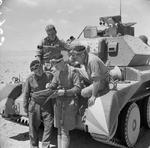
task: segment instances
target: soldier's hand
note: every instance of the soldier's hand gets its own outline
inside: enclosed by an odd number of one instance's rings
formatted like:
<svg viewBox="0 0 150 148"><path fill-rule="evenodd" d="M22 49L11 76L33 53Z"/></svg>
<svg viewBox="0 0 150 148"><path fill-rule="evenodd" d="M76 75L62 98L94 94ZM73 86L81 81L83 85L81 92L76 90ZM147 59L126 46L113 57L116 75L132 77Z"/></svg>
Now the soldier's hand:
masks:
<svg viewBox="0 0 150 148"><path fill-rule="evenodd" d="M65 90L63 89L59 89L57 92L58 97L59 96L63 96L65 92Z"/></svg>
<svg viewBox="0 0 150 148"><path fill-rule="evenodd" d="M96 97L95 96L91 96L89 100L88 101L88 105L89 107L95 104Z"/></svg>
<svg viewBox="0 0 150 148"><path fill-rule="evenodd" d="M50 87L50 83L46 83L46 87L45 85L46 89Z"/></svg>

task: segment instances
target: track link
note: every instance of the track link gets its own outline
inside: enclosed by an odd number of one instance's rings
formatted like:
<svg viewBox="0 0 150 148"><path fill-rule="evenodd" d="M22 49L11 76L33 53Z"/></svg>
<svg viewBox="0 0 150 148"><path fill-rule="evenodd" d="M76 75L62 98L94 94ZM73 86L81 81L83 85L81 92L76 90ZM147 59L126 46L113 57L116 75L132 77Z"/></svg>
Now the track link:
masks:
<svg viewBox="0 0 150 148"><path fill-rule="evenodd" d="M116 138L108 139L104 139L97 137L99 136L94 136L93 139L96 139L94 140L99 141L105 144L106 144L120 148L128 148L128 147L122 144L120 140Z"/></svg>
<svg viewBox="0 0 150 148"><path fill-rule="evenodd" d="M29 126L29 121L27 117L21 116L20 115L8 117L4 117L3 114L0 114L4 119L10 121L23 125Z"/></svg>
<svg viewBox="0 0 150 148"><path fill-rule="evenodd" d="M29 125L29 121L27 117L24 117L22 116L18 118L10 118L9 120L14 122L19 123L19 124L28 126Z"/></svg>

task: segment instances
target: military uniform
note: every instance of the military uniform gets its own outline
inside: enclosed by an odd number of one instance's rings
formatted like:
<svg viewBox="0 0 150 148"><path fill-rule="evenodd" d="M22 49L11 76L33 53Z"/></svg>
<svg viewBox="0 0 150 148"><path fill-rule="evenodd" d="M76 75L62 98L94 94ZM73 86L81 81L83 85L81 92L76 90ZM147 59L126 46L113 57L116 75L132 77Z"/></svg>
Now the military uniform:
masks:
<svg viewBox="0 0 150 148"><path fill-rule="evenodd" d="M48 67L50 62L50 60L51 60L60 56L62 50L63 51L68 51L69 49L68 45L64 42L58 39L57 35L54 41L51 41L49 38L49 37L44 38L40 44L38 46L36 56L37 57L39 58L41 62L44 66L44 67ZM47 46L52 46L50 47Z"/></svg>
<svg viewBox="0 0 150 148"><path fill-rule="evenodd" d="M81 64L82 64L84 68L78 69L80 73L80 75L81 81L86 82L87 85L82 89L81 94L84 97L89 98L89 105L92 105L95 101L96 97L103 94L104 93L108 92L109 88L109 74L108 69L107 67L99 57L93 54L89 53L88 52L85 46L81 45L77 45L73 47L72 52L72 58L77 61Z"/></svg>
<svg viewBox="0 0 150 148"><path fill-rule="evenodd" d="M63 50L67 50L69 49L68 45L64 42L58 39L57 34L57 32L54 25L50 24L46 26L45 30L47 34L47 37L43 39L41 43L37 46L38 48L37 52L36 57L38 57L38 59L43 65L44 70L50 70L52 66L51 62L49 61L55 58L58 58Z"/></svg>
<svg viewBox="0 0 150 148"><path fill-rule="evenodd" d="M108 91L109 89L109 76L108 69L101 60L100 58L93 54L91 54L89 53L87 58L85 60L85 69L80 70L81 78L82 79L86 81L86 82L88 81L89 86L88 86L83 89L82 88L81 95L84 97L89 97L87 98L91 97L93 88L93 78L98 78L99 80L100 86L99 84L99 89L98 93L101 94Z"/></svg>
<svg viewBox="0 0 150 148"><path fill-rule="evenodd" d="M56 74L54 77L50 86L50 89L55 89L61 87L59 88L64 89L66 90L64 96L63 96L56 98L56 103L54 109L54 126L58 128L58 148L67 148L69 144L69 130L71 130L75 128L76 127L77 119L78 103L78 99L76 96L76 94L80 92L80 84L79 75L75 69L71 66L67 65L67 70L61 72Z"/></svg>
<svg viewBox="0 0 150 148"><path fill-rule="evenodd" d="M32 74L27 78L26 83L25 89L24 94L25 92L24 99L24 109L27 110L28 110L29 118L29 135L31 144L31 148L38 148L39 140L39 127L41 123L42 119L43 121L44 127L44 131L42 141L42 148L49 148L50 142L51 133L52 129L53 121L53 110L52 103L49 104L49 110L47 111L43 110L40 106L41 105L36 104L32 97L32 93L37 91L44 90L47 83L51 81L52 77L52 74L47 72L44 72L41 77L34 74Z"/></svg>

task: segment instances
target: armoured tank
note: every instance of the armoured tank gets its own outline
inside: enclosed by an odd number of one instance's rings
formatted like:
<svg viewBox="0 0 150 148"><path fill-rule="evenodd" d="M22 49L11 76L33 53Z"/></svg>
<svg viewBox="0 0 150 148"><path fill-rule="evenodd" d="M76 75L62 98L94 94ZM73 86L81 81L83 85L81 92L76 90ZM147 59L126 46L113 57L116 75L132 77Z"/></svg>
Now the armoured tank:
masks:
<svg viewBox="0 0 150 148"><path fill-rule="evenodd" d="M120 147L124 146L129 147L133 147L135 146L139 136L141 127L144 126L150 129L150 67L149 63L150 57L150 47L139 39L140 38L134 36L134 29L133 25L136 23L127 23L125 24L121 22L121 16L110 16L106 17L100 17L100 23L101 27L90 26L85 27L82 33L84 37L80 37L77 39L71 42L71 46L78 45L85 45L90 52L100 57L103 61L109 68L110 74L110 91L106 94L97 98L95 104L92 106L87 108L81 120L81 124L79 124L79 128L81 128L80 125L82 125L92 136L96 140L115 145ZM106 29L101 30L100 27L105 28Z"/></svg>
<svg viewBox="0 0 150 148"><path fill-rule="evenodd" d="M76 128L89 132L94 139L108 144L113 145L120 147L133 147L135 146L139 136L141 127L145 126L146 128L150 128L150 67L149 63L150 57L150 47L139 39L140 38L134 36L134 29L133 25L136 23L127 23L125 24L121 22L121 16L110 16L106 17L100 17L100 26L86 26L82 32L83 36L70 42L71 46L78 45L85 45L88 51L96 55L103 60L104 63L108 66L110 74L110 89L108 93L97 98L94 105L88 108L87 102L84 98L79 98L80 101L79 106L79 110L77 118L78 120ZM3 116L5 114L6 106L6 102L10 101L8 108L11 109L7 111L8 114L13 112L19 116L14 119L18 121L23 120L23 123L28 123L21 117L27 118L27 114L23 110L23 94L24 82L18 82L14 84L9 84L0 90L0 94L3 99L1 102L0 111Z"/></svg>

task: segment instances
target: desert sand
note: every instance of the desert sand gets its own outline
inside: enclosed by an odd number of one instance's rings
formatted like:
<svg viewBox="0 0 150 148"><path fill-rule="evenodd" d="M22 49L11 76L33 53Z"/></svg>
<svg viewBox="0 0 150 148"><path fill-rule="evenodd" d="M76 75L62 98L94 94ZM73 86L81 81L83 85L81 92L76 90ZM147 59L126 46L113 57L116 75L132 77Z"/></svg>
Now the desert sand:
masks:
<svg viewBox="0 0 150 148"><path fill-rule="evenodd" d="M30 146L28 128L28 126L22 125L14 122L8 121L0 117L0 148L29 148ZM70 148L115 148L115 147L107 145L97 141L93 140L90 135L82 131L75 130L70 132L71 137L71 141ZM149 142L150 134L150 130L147 131L145 128L142 133L139 138L139 139L135 148L150 148L150 140ZM57 140L56 139L57 131L55 128L53 134L52 142L51 146L54 147L56 147ZM41 148L41 140L39 144L40 148ZM40 138L42 135L42 127L41 129L41 133Z"/></svg>
<svg viewBox="0 0 150 148"><path fill-rule="evenodd" d="M30 73L29 68L29 64L32 59L34 59L34 51L19 51L15 52L13 51L9 52L5 51L0 51L0 88L7 83L9 83L12 77L15 76L20 77L21 80L25 80L29 73ZM28 131L29 131L28 126L23 125L13 122L6 120L0 116L0 148L29 148L30 146ZM78 131L76 130L71 132L71 141L70 148L113 148L112 146L106 145L100 142L98 142L92 139L89 134L82 132L84 131ZM145 130L145 128L139 138L136 148L150 148L150 130ZM56 146L56 128L54 131L52 142L52 146ZM41 148L41 141L40 143L40 148ZM41 134L42 136L42 131Z"/></svg>

